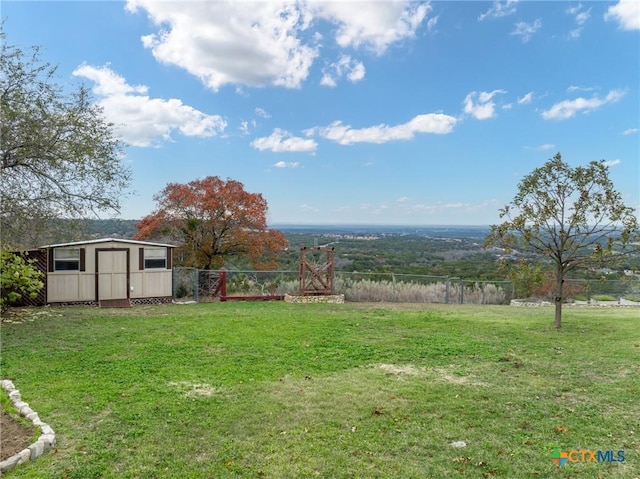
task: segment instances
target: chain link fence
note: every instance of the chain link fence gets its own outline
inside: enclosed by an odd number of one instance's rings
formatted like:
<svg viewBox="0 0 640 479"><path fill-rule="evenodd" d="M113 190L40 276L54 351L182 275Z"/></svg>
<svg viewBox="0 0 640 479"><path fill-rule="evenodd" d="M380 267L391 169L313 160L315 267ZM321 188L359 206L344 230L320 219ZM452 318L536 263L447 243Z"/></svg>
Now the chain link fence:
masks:
<svg viewBox="0 0 640 479"><path fill-rule="evenodd" d="M509 304L514 297L514 285L509 281L479 281L453 277L386 273L336 272L334 280L335 294L345 294L345 300L356 302L395 302L461 304ZM251 271L227 270L226 275L226 295L236 297L265 297L299 293L299 271ZM614 280L566 280L565 285L565 296L568 301L613 301L640 302L640 282L637 276ZM218 300L220 295L220 271L200 270L193 268L174 268L173 275L174 300L203 302Z"/></svg>

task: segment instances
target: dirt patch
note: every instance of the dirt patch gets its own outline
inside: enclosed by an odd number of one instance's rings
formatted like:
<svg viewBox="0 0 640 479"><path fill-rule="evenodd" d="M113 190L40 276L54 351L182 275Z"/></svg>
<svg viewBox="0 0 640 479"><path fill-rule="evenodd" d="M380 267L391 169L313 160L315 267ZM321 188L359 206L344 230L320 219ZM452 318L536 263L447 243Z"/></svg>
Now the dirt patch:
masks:
<svg viewBox="0 0 640 479"><path fill-rule="evenodd" d="M475 381L472 377L468 376L461 376L453 374L450 370L443 368L434 368L433 372L437 374L436 379L447 383L458 385L465 385L472 386L485 387L490 386L486 383L481 381Z"/></svg>
<svg viewBox="0 0 640 479"><path fill-rule="evenodd" d="M219 389L209 384L203 383L195 383L187 381L180 381L178 382L169 382L168 385L172 388L176 389L182 393L183 393L185 397L195 398L202 397L210 397L219 392Z"/></svg>
<svg viewBox="0 0 640 479"><path fill-rule="evenodd" d="M412 365L402 365L382 364L378 367L390 375L394 375L400 378L404 376L417 376L426 374L424 368L418 368Z"/></svg>
<svg viewBox="0 0 640 479"><path fill-rule="evenodd" d="M35 432L33 428L29 428L2 410L0 413L0 462L25 449L34 442L34 436Z"/></svg>

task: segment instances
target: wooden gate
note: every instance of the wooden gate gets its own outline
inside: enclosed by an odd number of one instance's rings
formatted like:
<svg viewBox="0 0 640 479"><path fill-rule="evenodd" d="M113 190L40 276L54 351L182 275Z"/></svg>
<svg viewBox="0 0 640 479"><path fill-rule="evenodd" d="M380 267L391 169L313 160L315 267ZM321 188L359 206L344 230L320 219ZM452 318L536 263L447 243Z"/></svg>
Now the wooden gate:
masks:
<svg viewBox="0 0 640 479"><path fill-rule="evenodd" d="M299 271L300 295L334 295L334 247L309 247L301 246L300 251Z"/></svg>

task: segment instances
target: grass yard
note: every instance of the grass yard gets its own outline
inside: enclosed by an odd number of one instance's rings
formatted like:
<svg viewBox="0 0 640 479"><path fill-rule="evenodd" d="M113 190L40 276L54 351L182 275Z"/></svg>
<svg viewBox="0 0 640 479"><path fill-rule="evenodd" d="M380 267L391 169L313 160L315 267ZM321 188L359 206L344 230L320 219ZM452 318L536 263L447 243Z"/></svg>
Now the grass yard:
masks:
<svg viewBox="0 0 640 479"><path fill-rule="evenodd" d="M296 305L272 302L158 306L116 310L89 308L46 308L2 325L2 377L11 379L27 401L56 432L57 448L35 462L19 466L5 476L31 478L429 478L640 478L640 315L638 309L599 308L565 308L563 331L553 331L553 309L473 306L362 304L330 305ZM625 462L572 462L559 467L550 460L555 447L564 450L624 451ZM467 447L451 446L461 440Z"/></svg>

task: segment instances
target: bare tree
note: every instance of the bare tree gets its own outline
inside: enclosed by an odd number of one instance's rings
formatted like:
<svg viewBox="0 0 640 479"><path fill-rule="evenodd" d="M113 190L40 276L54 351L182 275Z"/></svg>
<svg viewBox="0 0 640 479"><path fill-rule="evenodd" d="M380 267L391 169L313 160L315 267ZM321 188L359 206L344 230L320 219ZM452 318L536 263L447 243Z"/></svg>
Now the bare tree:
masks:
<svg viewBox="0 0 640 479"><path fill-rule="evenodd" d="M551 260L555 271L555 328L559 329L561 325L564 281L568 273L580 267L588 266L594 262L615 261L625 254L624 250L638 233L638 219L633 208L625 205L609 178L608 169L604 161L592 161L585 167L580 166L573 168L563 161L559 152L541 167L537 168L519 183L517 194L510 204L500 210L500 218L507 218L502 224L492 226L485 242L485 246L497 246L509 249L521 247L545 256Z"/></svg>

